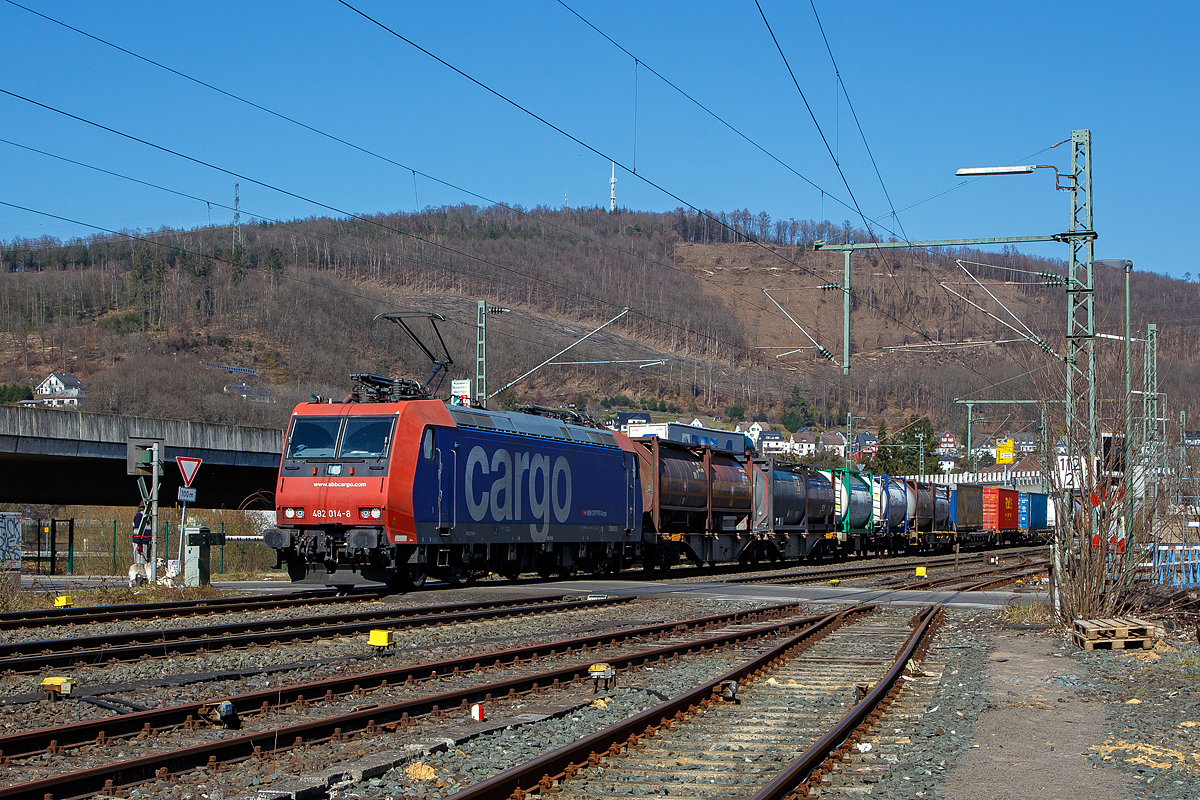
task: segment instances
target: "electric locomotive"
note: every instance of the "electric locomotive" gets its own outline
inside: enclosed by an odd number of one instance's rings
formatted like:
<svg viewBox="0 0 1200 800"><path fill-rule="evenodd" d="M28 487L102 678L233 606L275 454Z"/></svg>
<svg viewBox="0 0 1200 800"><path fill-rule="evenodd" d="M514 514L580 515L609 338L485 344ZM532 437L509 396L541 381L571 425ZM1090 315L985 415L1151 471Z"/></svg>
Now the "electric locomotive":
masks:
<svg viewBox="0 0 1200 800"><path fill-rule="evenodd" d="M552 417L538 408L515 414L455 406L436 399L397 400L378 395L363 398L361 389L341 403L311 402L297 406L289 423L276 493L277 527L264 532L264 543L274 548L293 581L341 586L381 582L396 586L419 585L431 574L448 581L494 572L514 579L522 571L566 575L579 571L610 574L640 554L641 512L635 452L627 437ZM387 389L393 383L384 377L357 375L359 383Z"/></svg>

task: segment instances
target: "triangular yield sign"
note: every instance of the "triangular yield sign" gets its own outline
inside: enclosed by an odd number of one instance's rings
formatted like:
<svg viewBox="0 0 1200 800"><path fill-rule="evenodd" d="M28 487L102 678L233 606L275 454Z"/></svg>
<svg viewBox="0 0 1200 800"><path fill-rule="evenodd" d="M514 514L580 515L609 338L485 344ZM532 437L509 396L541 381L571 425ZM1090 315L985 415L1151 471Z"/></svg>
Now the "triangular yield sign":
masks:
<svg viewBox="0 0 1200 800"><path fill-rule="evenodd" d="M177 456L176 461L182 475L185 488L190 486L202 462L200 458Z"/></svg>

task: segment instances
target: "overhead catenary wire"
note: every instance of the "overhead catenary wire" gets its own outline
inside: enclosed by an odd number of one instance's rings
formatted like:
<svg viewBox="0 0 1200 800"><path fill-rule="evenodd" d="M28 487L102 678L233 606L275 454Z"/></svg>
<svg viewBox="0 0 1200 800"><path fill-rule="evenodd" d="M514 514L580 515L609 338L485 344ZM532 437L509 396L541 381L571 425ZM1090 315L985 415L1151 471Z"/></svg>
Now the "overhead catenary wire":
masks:
<svg viewBox="0 0 1200 800"><path fill-rule="evenodd" d="M514 100L457 67L375 18L345 0L337 0L340 4L372 24L441 64L486 92L533 119L604 159L622 167L627 172L633 174L629 167L613 156L603 152ZM698 214L731 231L737 233L733 228L642 174L635 176L657 190L688 207ZM904 322L894 315L859 296L854 296L861 302L916 333L929 341L934 341L927 332ZM750 243L805 272L820 277L815 271L800 264L758 241L751 239ZM964 363L963 366L982 375L975 369ZM799 90L799 86L793 75L793 79ZM859 210L865 222L865 215Z"/></svg>
<svg viewBox="0 0 1200 800"><path fill-rule="evenodd" d="M3 0L8 4L150 65L303 129L411 173L413 180L415 210L420 210L417 182L418 176L469 196L546 225L598 246L636 258L646 257L557 224L551 220L497 200L403 163L392 158L243 97L233 92L169 66L62 21L57 20L12 0ZM677 269L673 265L653 259L645 259L650 263L670 269ZM191 196L176 192L186 197Z"/></svg>
<svg viewBox="0 0 1200 800"><path fill-rule="evenodd" d="M529 278L531 276L524 275L524 274L512 269L481 258L472 254L463 252L455 249L447 247L434 242L431 242L423 237L418 236L414 236L404 231L395 231L395 229L391 229L395 232L401 235L405 235L410 236L419 240L424 241L432 246L441 248L450 252L458 253L458 254L470 259L484 263L487 263L502 269L506 269L507 270L523 277ZM370 224L376 225L380 225L377 221L364 218L357 215L351 214L347 212L342 211L328 205L314 201L308 198L304 198L294 193L288 192L285 190L281 190L276 187L273 187L267 184L253 180L255 179L245 178L253 182L259 183L266 188L272 189L298 198L303 199L309 202L313 202L316 204L334 211L337 213L342 214L349 217L359 219ZM180 157L188 158L198 163L205 164L202 162L197 159L192 159L184 155L175 153L167 148L163 148L144 141L135 137L130 136L127 134L123 134L110 128L106 126L102 126L74 115L66 114L69 116L85 123L90 124L96 125L96 126L117 134L118 135L122 135L152 147L157 147L167 152L171 152L174 154L180 155ZM756 245L763 248L786 261L787 261L803 271L808 272L812 274L816 274L811 270L807 268L803 267L790 259L788 259L780 254L766 247L759 242L752 242ZM652 316L642 312L638 312L639 316L641 316L649 320L654 321L674 327L678 328L681 327L677 325L673 325L670 323L666 323L662 320L658 320ZM880 308L876 308L880 313L904 325L904 323L893 315ZM697 211L697 213L706 213L699 210L699 209L674 195L668 192L665 192L670 196L674 197L681 202ZM717 220L710 215L704 214L718 224L732 231L733 229ZM746 348L737 345L733 345L732 343L725 342L723 343L735 349L741 350L745 350ZM228 170L224 170L214 165L206 165L224 172L235 175L238 174ZM54 109L46 104L36 103L38 105L49 110L58 112L59 109ZM872 303L864 301L860 298L858 298L861 302L865 302L866 306L873 308L877 307ZM926 338L929 339L930 337L922 331L920 331L913 329L915 332L919 333ZM548 284L561 290L568 291L565 287L558 286L554 284ZM598 298L591 298L599 302L608 302L602 300ZM18 98L19 96L14 94L14 93L8 92L6 93ZM659 187L651 182L648 182L655 186L661 190L662 187ZM717 341L716 339L710 336L711 337L707 337L713 341ZM579 140L573 137L569 137L578 142ZM974 369L968 365L964 364L966 366L970 369ZM615 303L611 303L610 306L615 306ZM389 226L379 226L386 228ZM574 293L579 294L576 290ZM593 152L599 152L594 150L593 150ZM912 327L910 326L906 325L906 327ZM26 98L19 98L22 99L28 99ZM342 3L348 6L348 4ZM570 135L564 133L564 135ZM66 113L64 112L59 112L60 113ZM437 59L440 61L442 59ZM557 128L554 129L558 130Z"/></svg>

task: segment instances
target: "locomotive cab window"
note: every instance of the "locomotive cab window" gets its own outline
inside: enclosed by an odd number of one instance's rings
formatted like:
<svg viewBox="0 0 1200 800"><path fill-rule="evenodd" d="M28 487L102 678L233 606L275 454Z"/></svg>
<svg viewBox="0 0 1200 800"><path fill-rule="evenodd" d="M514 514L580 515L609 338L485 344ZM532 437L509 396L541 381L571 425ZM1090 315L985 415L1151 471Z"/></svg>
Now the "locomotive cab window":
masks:
<svg viewBox="0 0 1200 800"><path fill-rule="evenodd" d="M309 459L334 458L341 421L340 417L297 417L294 422L289 442L287 457L295 459Z"/></svg>
<svg viewBox="0 0 1200 800"><path fill-rule="evenodd" d="M349 417L347 420L339 457L345 458L378 459L386 455L394 421L394 417Z"/></svg>
<svg viewBox="0 0 1200 800"><path fill-rule="evenodd" d="M434 434L432 429L426 429L423 439L423 454L425 459L430 460L434 459Z"/></svg>

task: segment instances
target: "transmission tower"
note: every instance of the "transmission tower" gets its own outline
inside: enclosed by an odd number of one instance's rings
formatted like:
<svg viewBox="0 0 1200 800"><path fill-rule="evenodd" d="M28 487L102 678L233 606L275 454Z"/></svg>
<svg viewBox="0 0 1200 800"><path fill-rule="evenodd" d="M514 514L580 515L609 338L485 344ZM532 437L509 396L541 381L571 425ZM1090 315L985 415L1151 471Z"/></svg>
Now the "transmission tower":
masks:
<svg viewBox="0 0 1200 800"><path fill-rule="evenodd" d="M612 162L612 171L610 179L610 212L616 212L616 205L615 187L617 180L615 177L615 162Z"/></svg>
<svg viewBox="0 0 1200 800"><path fill-rule="evenodd" d="M240 184L235 182L234 212L233 219L233 230L232 249L236 252L240 247L242 242L240 231Z"/></svg>

